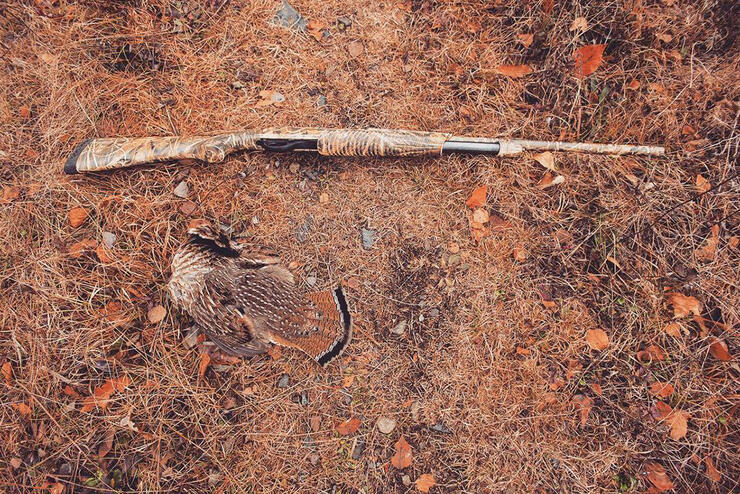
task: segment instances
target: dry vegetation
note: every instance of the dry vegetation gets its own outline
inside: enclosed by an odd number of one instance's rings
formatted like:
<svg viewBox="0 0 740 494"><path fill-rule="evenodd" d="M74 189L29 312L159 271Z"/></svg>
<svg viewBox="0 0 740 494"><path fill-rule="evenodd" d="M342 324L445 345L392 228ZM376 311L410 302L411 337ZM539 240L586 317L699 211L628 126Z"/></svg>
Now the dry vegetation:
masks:
<svg viewBox="0 0 740 494"><path fill-rule="evenodd" d="M122 1L0 1L0 186L0 366L0 485L6 492L195 491L236 492L410 492L435 483L429 492L655 492L673 485L678 492L728 492L737 490L737 331L740 324L737 179L673 211L672 207L737 174L739 75L736 2L721 0L530 1L294 1L295 7L311 22L307 33L272 23L279 1L156 0ZM192 218L214 218L279 249L302 283L316 279L319 289L344 282L361 325L347 354L324 370L291 350L244 362L203 365L202 348L185 337L189 323L165 298L169 259ZM555 163L564 183L539 188L546 170L529 155L505 159L447 157L436 160L323 159L312 155L234 155L221 165L182 163L85 176L62 176L63 160L79 141L96 136L193 134L281 125L339 127L374 126L448 131L459 134L666 144L669 156L652 160L558 154ZM472 238L466 201L475 188L486 185L489 220L480 242ZM573 54L579 47L605 43L604 62L587 78L575 77ZM411 464L402 470L391 460L401 436L410 445ZM375 427L379 416L398 421L387 436ZM151 322L148 313L159 303L169 310L161 322ZM361 229L377 232L372 249L362 248ZM69 212L78 206L90 214L71 227ZM172 194L183 179L190 187L188 202ZM112 249L100 248L105 231L117 236ZM278 91L286 100L272 105L263 91ZM501 65L527 65L510 78Z"/></svg>

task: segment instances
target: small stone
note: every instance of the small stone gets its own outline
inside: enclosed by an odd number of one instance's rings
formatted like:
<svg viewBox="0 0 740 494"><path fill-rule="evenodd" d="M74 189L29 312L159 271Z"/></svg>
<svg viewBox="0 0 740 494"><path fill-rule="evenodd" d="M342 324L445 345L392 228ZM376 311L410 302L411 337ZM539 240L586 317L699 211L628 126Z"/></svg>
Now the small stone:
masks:
<svg viewBox="0 0 740 494"><path fill-rule="evenodd" d="M327 106L327 97L324 95L320 95L317 100L317 106L320 108Z"/></svg>
<svg viewBox="0 0 740 494"><path fill-rule="evenodd" d="M410 475L403 475L401 480L405 486L410 486L411 484L411 480L409 476Z"/></svg>
<svg viewBox="0 0 740 494"><path fill-rule="evenodd" d="M352 20L347 17L342 16L337 18L337 24L339 29L341 30L345 30L352 25Z"/></svg>
<svg viewBox="0 0 740 494"><path fill-rule="evenodd" d="M274 22L286 27L297 29L302 31L306 30L308 22L305 18L303 18L295 8L285 0L283 0L282 6L278 11L273 20Z"/></svg>
<svg viewBox="0 0 740 494"><path fill-rule="evenodd" d="M405 320L400 321L395 327L391 329L391 333L395 334L396 335L401 336L405 334L407 323Z"/></svg>
<svg viewBox="0 0 740 494"><path fill-rule="evenodd" d="M300 404L304 406L308 405L309 403L309 399L308 394L305 390L301 392L300 397Z"/></svg>
<svg viewBox="0 0 740 494"><path fill-rule="evenodd" d="M69 463L63 463L59 468L59 474L64 476L71 475L72 471L72 465Z"/></svg>
<svg viewBox="0 0 740 494"><path fill-rule="evenodd" d="M365 444L363 441L359 440L356 443L352 453L352 459L357 460L359 460L365 448Z"/></svg>
<svg viewBox="0 0 740 494"><path fill-rule="evenodd" d="M473 221L479 223L483 224L488 222L489 220L489 214L486 210L482 208L479 208L474 211L473 216Z"/></svg>
<svg viewBox="0 0 740 494"><path fill-rule="evenodd" d="M312 275L310 276L308 276L305 281L307 286L309 287L313 287L316 285L317 281L317 277Z"/></svg>
<svg viewBox="0 0 740 494"><path fill-rule="evenodd" d="M313 215L307 215L302 223L299 227L296 233L296 238L300 243L304 243L307 239L309 233L313 223Z"/></svg>
<svg viewBox="0 0 740 494"><path fill-rule="evenodd" d="M181 181L175 188L172 193L177 197L181 198L185 198L188 196L189 190L188 184L184 181Z"/></svg>
<svg viewBox="0 0 740 494"><path fill-rule="evenodd" d="M288 374L283 374L280 378L278 382L278 387L281 388L286 388L288 387L290 382L290 378Z"/></svg>
<svg viewBox="0 0 740 494"><path fill-rule="evenodd" d="M196 346L199 333L199 329L197 326L193 326L188 329L188 331L183 341L183 343L187 349L191 349Z"/></svg>
<svg viewBox="0 0 740 494"><path fill-rule="evenodd" d="M187 200L183 202L182 202L179 208L180 212L186 215L190 215L196 210L197 206L193 201Z"/></svg>
<svg viewBox="0 0 740 494"><path fill-rule="evenodd" d="M103 232L102 235L103 242L107 248L112 248L116 240L116 235L110 232Z"/></svg>
<svg viewBox="0 0 740 494"><path fill-rule="evenodd" d="M438 422L430 427L434 431L447 434L452 432L446 427L446 425L440 421L438 421Z"/></svg>
<svg viewBox="0 0 740 494"><path fill-rule="evenodd" d="M285 101L286 100L285 96L281 93L277 92L274 92L271 96L271 101L274 103L281 103Z"/></svg>
<svg viewBox="0 0 740 494"><path fill-rule="evenodd" d="M311 450L316 450L316 444L312 437L308 435L306 435L303 442L303 446Z"/></svg>
<svg viewBox="0 0 740 494"><path fill-rule="evenodd" d="M386 417L380 417L376 424L379 431L384 434L390 434L394 430L396 426L396 422L394 419Z"/></svg>
<svg viewBox="0 0 740 494"><path fill-rule="evenodd" d="M300 165L297 163L291 163L289 166L289 171L294 174L299 172L298 171L300 170Z"/></svg>
<svg viewBox="0 0 740 494"><path fill-rule="evenodd" d="M255 215L251 219L251 224L254 226L258 225L260 222L260 221L259 217Z"/></svg>
<svg viewBox="0 0 740 494"><path fill-rule="evenodd" d="M439 310L436 308L432 308L429 312L429 317L432 319L434 319L438 317L439 315Z"/></svg>
<svg viewBox="0 0 740 494"><path fill-rule="evenodd" d="M375 241L375 231L370 229L362 228L361 234L362 240L362 245L365 250L369 250L373 245Z"/></svg>

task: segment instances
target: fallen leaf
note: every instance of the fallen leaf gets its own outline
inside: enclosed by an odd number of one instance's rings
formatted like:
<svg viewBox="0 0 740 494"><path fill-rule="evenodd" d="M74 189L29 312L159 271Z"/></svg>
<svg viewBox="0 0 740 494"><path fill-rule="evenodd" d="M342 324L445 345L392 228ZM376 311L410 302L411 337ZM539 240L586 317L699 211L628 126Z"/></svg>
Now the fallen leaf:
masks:
<svg viewBox="0 0 740 494"><path fill-rule="evenodd" d="M632 79L625 87L626 89L631 90L635 90L639 89L641 85L640 81L636 79Z"/></svg>
<svg viewBox="0 0 740 494"><path fill-rule="evenodd" d="M360 418L353 417L341 423L336 427L336 431L343 436L349 435L355 433L358 429L361 423Z"/></svg>
<svg viewBox="0 0 740 494"><path fill-rule="evenodd" d="M517 78L525 76L531 73L532 69L527 65L502 65L493 70L497 73L514 78Z"/></svg>
<svg viewBox="0 0 740 494"><path fill-rule="evenodd" d="M696 134L696 130L690 125L687 124L682 127L681 131L682 135L692 135ZM700 176L702 175L697 175L697 187L699 184L699 177L700 177L705 181L707 180Z"/></svg>
<svg viewBox="0 0 740 494"><path fill-rule="evenodd" d="M576 18L575 18L571 25L569 29L569 31L577 31L575 30L583 31L587 31L588 29L588 25L587 21L585 17L578 17Z"/></svg>
<svg viewBox="0 0 740 494"><path fill-rule="evenodd" d="M264 107L279 103L285 102L285 96L277 91L271 90L263 90L258 93L260 100L253 106L258 107Z"/></svg>
<svg viewBox="0 0 740 494"><path fill-rule="evenodd" d="M342 385L345 388L351 387L354 382L355 378L355 374L348 374L343 377Z"/></svg>
<svg viewBox="0 0 740 494"><path fill-rule="evenodd" d="M721 475L719 471L715 467L712 459L708 456L705 457L706 474L709 479L714 482L719 482L721 479Z"/></svg>
<svg viewBox="0 0 740 494"><path fill-rule="evenodd" d="M272 360L279 360L282 356L282 347L277 345L273 345L268 351L268 354Z"/></svg>
<svg viewBox="0 0 740 494"><path fill-rule="evenodd" d="M692 313L697 316L701 315L702 305L698 299L692 296L686 296L678 292L674 292L667 295L668 304L673 306L674 312L674 319L682 318Z"/></svg>
<svg viewBox="0 0 740 494"><path fill-rule="evenodd" d="M604 330L598 329L587 330L586 336L586 340L589 346L594 350L600 351L606 349L609 345L609 340L608 336Z"/></svg>
<svg viewBox="0 0 740 494"><path fill-rule="evenodd" d="M180 205L179 208L180 212L184 214L185 215L190 215L194 213L197 208L197 204L192 201L188 200L184 200Z"/></svg>
<svg viewBox="0 0 740 494"><path fill-rule="evenodd" d="M481 224L486 224L489 220L489 213L485 209L481 208L476 208L473 213L473 222Z"/></svg>
<svg viewBox="0 0 740 494"><path fill-rule="evenodd" d="M323 204L327 204L329 201L329 197L328 193L324 192L322 192L319 196L319 203Z"/></svg>
<svg viewBox="0 0 740 494"><path fill-rule="evenodd" d="M68 385L66 385L63 391L64 394L74 398L81 398L81 395L72 386Z"/></svg>
<svg viewBox="0 0 740 494"><path fill-rule="evenodd" d="M670 428L670 437L675 440L678 440L686 436L688 427L687 418L689 413L678 410L674 410L666 419L666 423Z"/></svg>
<svg viewBox="0 0 740 494"><path fill-rule="evenodd" d="M657 381L650 385L650 393L659 397L666 398L672 395L675 390L673 384Z"/></svg>
<svg viewBox="0 0 740 494"><path fill-rule="evenodd" d="M671 34L665 33L658 33L656 36L657 39L665 43L669 43L671 42L673 38Z"/></svg>
<svg viewBox="0 0 740 494"><path fill-rule="evenodd" d="M512 254L515 260L519 262L523 262L527 259L528 255L528 254L526 250L523 245L520 244L513 249L513 253Z"/></svg>
<svg viewBox="0 0 740 494"><path fill-rule="evenodd" d="M348 44L348 52L351 57L356 58L363 54L364 49L363 44L359 41L353 41Z"/></svg>
<svg viewBox="0 0 740 494"><path fill-rule="evenodd" d="M113 263L115 259L111 256L110 251L103 243L100 243L95 250L97 256L100 262L104 264L108 264Z"/></svg>
<svg viewBox="0 0 740 494"><path fill-rule="evenodd" d="M711 341L709 349L711 355L718 360L727 362L732 360L732 357L729 352L728 346L724 340L712 337L710 340Z"/></svg>
<svg viewBox="0 0 740 494"><path fill-rule="evenodd" d="M49 494L63 494L65 489L64 485L59 482L52 483L50 482L46 482L42 485L42 489L45 489L49 491Z"/></svg>
<svg viewBox="0 0 740 494"><path fill-rule="evenodd" d="M69 248L69 253L72 258L77 258L81 257L84 251L94 249L98 244L96 240L90 239L86 239L72 244Z"/></svg>
<svg viewBox="0 0 740 494"><path fill-rule="evenodd" d="M655 405L651 406L649 411L652 417L656 420L663 420L670 416L673 411L671 406L663 402L657 401Z"/></svg>
<svg viewBox="0 0 740 494"><path fill-rule="evenodd" d="M524 356L527 356L531 354L531 350L527 349L528 348L522 347L517 345L515 349L517 354Z"/></svg>
<svg viewBox="0 0 740 494"><path fill-rule="evenodd" d="M533 158L543 166L546 168L555 172L556 171L554 160L554 154L548 151L545 152L534 155Z"/></svg>
<svg viewBox="0 0 740 494"><path fill-rule="evenodd" d="M9 386L11 384L12 378L12 364L8 361L2 365L1 371L6 384Z"/></svg>
<svg viewBox="0 0 740 494"><path fill-rule="evenodd" d="M591 385L591 389L599 396L603 396L602 395L603 392L601 387L600 384L596 383L592 383Z"/></svg>
<svg viewBox="0 0 740 494"><path fill-rule="evenodd" d="M24 403L16 403L18 404L13 404L13 408L14 408L18 411L21 416L26 417L30 417L32 411L30 407Z"/></svg>
<svg viewBox="0 0 740 494"><path fill-rule="evenodd" d="M24 105L20 107L19 112L20 116L24 119L28 119L31 115L31 111L29 107Z"/></svg>
<svg viewBox="0 0 740 494"><path fill-rule="evenodd" d="M681 332L681 328L680 324L676 322L672 322L672 323L667 324L664 329L665 332L670 335L674 337L679 338L682 336Z"/></svg>
<svg viewBox="0 0 740 494"><path fill-rule="evenodd" d="M93 395L85 398L81 412L86 413L91 411L97 406L104 410L106 409L111 397L115 391L122 392L131 382L127 375L119 378L108 379L105 383L94 390Z"/></svg>
<svg viewBox="0 0 740 494"><path fill-rule="evenodd" d="M516 37L519 42L525 47L529 47L532 44L534 39L533 34L525 33L521 33L523 34L518 34Z"/></svg>
<svg viewBox="0 0 740 494"><path fill-rule="evenodd" d="M602 44L595 44L593 45L586 45L579 48L574 54L576 75L582 78L587 76L595 72L602 62L603 58L603 53L606 45Z"/></svg>
<svg viewBox="0 0 740 494"><path fill-rule="evenodd" d="M15 186L5 186L2 191L2 195L0 198L0 202L4 203L8 203L16 199L20 196L20 188Z"/></svg>
<svg viewBox="0 0 740 494"><path fill-rule="evenodd" d="M543 190L556 185L563 183L565 180L562 175L558 175L554 177L550 172L547 172L543 178L538 182L537 187Z"/></svg>
<svg viewBox="0 0 740 494"><path fill-rule="evenodd" d="M423 493L428 493L431 487L435 486L435 480L432 474L422 474L415 482L417 490Z"/></svg>
<svg viewBox="0 0 740 494"><path fill-rule="evenodd" d="M17 469L21 467L22 466L22 462L21 458L15 457L13 457L9 462L12 468Z"/></svg>
<svg viewBox="0 0 740 494"><path fill-rule="evenodd" d="M700 174L697 174L696 179L696 188L699 193L704 193L708 192L711 188L711 183L705 178Z"/></svg>
<svg viewBox="0 0 740 494"><path fill-rule="evenodd" d="M85 208L79 207L75 207L69 211L68 215L68 219L71 226L76 228L82 225L88 217L89 213Z"/></svg>
<svg viewBox="0 0 740 494"><path fill-rule="evenodd" d="M665 360L665 355L662 349L656 345L650 345L644 349L651 358L660 361Z"/></svg>
<svg viewBox="0 0 740 494"><path fill-rule="evenodd" d="M697 249L695 253L697 259L703 261L710 262L714 260L719 242L719 225L716 224L711 227L711 234L703 246Z"/></svg>
<svg viewBox="0 0 740 494"><path fill-rule="evenodd" d="M102 442L99 447L98 452L98 458L103 459L109 453L112 448L115 435L115 429L108 429Z"/></svg>
<svg viewBox="0 0 740 494"><path fill-rule="evenodd" d="M327 27L326 24L319 21L313 20L309 20L309 21L306 27L307 31L318 41L322 41L324 35L324 31Z"/></svg>
<svg viewBox="0 0 740 494"><path fill-rule="evenodd" d="M738 248L739 245L740 247L740 237L736 236L732 236L728 241L728 245L730 249L734 250Z"/></svg>
<svg viewBox="0 0 740 494"><path fill-rule="evenodd" d="M411 465L413 458L412 451L410 446L402 435L395 444L395 452L391 459L391 464L398 469L404 469Z"/></svg>
<svg viewBox="0 0 740 494"><path fill-rule="evenodd" d="M167 313L166 309L160 305L156 305L149 310L147 316L150 323L155 324L163 320Z"/></svg>
<svg viewBox="0 0 740 494"><path fill-rule="evenodd" d="M666 491L674 488L674 483L670 480L664 467L658 463L654 462L649 462L644 465L644 468L647 479L661 492Z"/></svg>
<svg viewBox="0 0 740 494"><path fill-rule="evenodd" d="M478 208L484 206L486 202L487 192L487 186L480 186L475 189L467 200L466 202L466 206L471 209Z"/></svg>
<svg viewBox="0 0 740 494"><path fill-rule="evenodd" d="M320 429L321 422L321 418L318 416L312 416L309 420L309 425L312 431L317 433Z"/></svg>
<svg viewBox="0 0 740 494"><path fill-rule="evenodd" d="M593 400L589 397L580 394L573 397L572 401L576 406L579 410L580 420L580 426L582 427L586 425L591 410L593 406Z"/></svg>
<svg viewBox="0 0 740 494"><path fill-rule="evenodd" d="M203 352L200 357L199 368L199 378L203 379L210 364L211 360L210 354Z"/></svg>

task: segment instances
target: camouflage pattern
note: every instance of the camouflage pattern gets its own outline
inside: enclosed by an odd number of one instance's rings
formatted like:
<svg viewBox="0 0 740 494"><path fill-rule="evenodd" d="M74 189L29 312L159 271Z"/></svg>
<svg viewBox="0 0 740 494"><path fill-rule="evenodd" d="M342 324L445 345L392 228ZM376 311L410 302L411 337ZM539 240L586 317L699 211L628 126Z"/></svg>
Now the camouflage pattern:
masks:
<svg viewBox="0 0 740 494"><path fill-rule="evenodd" d="M520 148L523 151L555 151L582 152L599 154L622 155L661 155L665 153L664 147L636 145L603 144L593 143L577 143L553 141L545 141L523 140L513 139L515 140L500 140L502 149L507 146L514 151ZM515 152L509 153L510 154L519 154ZM498 154L506 154L502 152Z"/></svg>

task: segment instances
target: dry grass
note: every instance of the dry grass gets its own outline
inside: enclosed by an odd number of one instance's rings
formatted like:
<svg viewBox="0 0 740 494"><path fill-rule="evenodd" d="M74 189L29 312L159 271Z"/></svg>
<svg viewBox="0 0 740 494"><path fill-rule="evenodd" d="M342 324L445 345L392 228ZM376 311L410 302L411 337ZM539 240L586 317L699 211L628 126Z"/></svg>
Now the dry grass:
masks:
<svg viewBox="0 0 740 494"><path fill-rule="evenodd" d="M664 212L694 194L697 173L715 184L737 173L738 66L737 7L730 1L559 2L549 15L539 2L293 2L305 17L327 23L329 34L323 41L270 23L279 1L216 1L60 2L0 1L0 183L18 189L20 197L0 202L0 361L12 364L12 378L0 384L0 485L8 492L28 492L49 482L65 484L67 492L209 490L220 492L408 492L402 477L434 473L437 492L548 492L645 491L650 483L640 475L648 461L662 463L681 492L737 490L737 364L712 358L709 337L721 337L737 353L739 251L729 241L738 231L738 185L733 182L663 217ZM147 308L164 302L169 259L193 216L219 219L280 250L302 281L316 275L322 288L345 281L362 328L342 360L323 370L292 351L198 374L199 351L182 343L188 321L173 311L157 326L147 322ZM666 144L672 153L655 161L559 154L556 159L566 183L543 191L535 187L544 170L528 156L505 159L447 157L436 160L360 160L260 154L232 156L223 165L177 164L86 176L63 177L62 163L77 141L96 136L191 134L278 125L412 128L465 134ZM687 436L669 439L666 424L651 419L648 385L658 379L677 388L667 403L691 414ZM489 185L488 209L509 223L478 244L470 239L465 198L479 184ZM683 338L669 337L663 329L673 316L663 294L668 287L699 298L710 322L706 335L692 319L682 318ZM133 383L104 410L80 413L81 402L63 393L68 384L84 396L112 377L128 376ZM585 82L573 77L572 51L587 43L607 43L608 62ZM91 252L75 258L68 249L86 237L100 241L103 230L118 236L108 264ZM388 466L395 442L402 433L414 449L414 464L403 472ZM584 332L598 326L607 332L612 344L600 353L587 348ZM518 80L493 74L496 65L528 63L535 73ZM719 248L712 262L698 261L696 254L718 222ZM186 179L197 211L186 216L171 190ZM280 106L254 108L260 89L277 90L287 98ZM635 354L649 345L659 345L669 358L644 365ZM581 393L595 402L584 427L571 399ZM353 415L363 420L356 434L340 437L333 427ZM79 229L69 227L66 213L77 205L92 211ZM387 437L373 426L380 415L396 418L399 426ZM360 247L361 227L376 229L378 241L369 252ZM577 16L587 17L590 29L579 36L568 29ZM712 458L722 479L708 480L704 457ZM295 236L309 214L314 220L303 244ZM355 59L346 50L350 41L361 41L365 51ZM519 33L535 34L529 49L515 40ZM389 332L403 319L408 325L404 337ZM517 245L529 253L522 263L511 256ZM97 452L112 433L112 448L101 458ZM339 15L353 20L348 30L337 28ZM460 244L460 258L450 259L449 244ZM276 386L284 372L291 377L287 389ZM321 417L318 432L309 427L311 417ZM12 406L30 404L27 418ZM624 88L634 78L642 84L636 91ZM555 310L543 307L543 297L555 301Z"/></svg>

